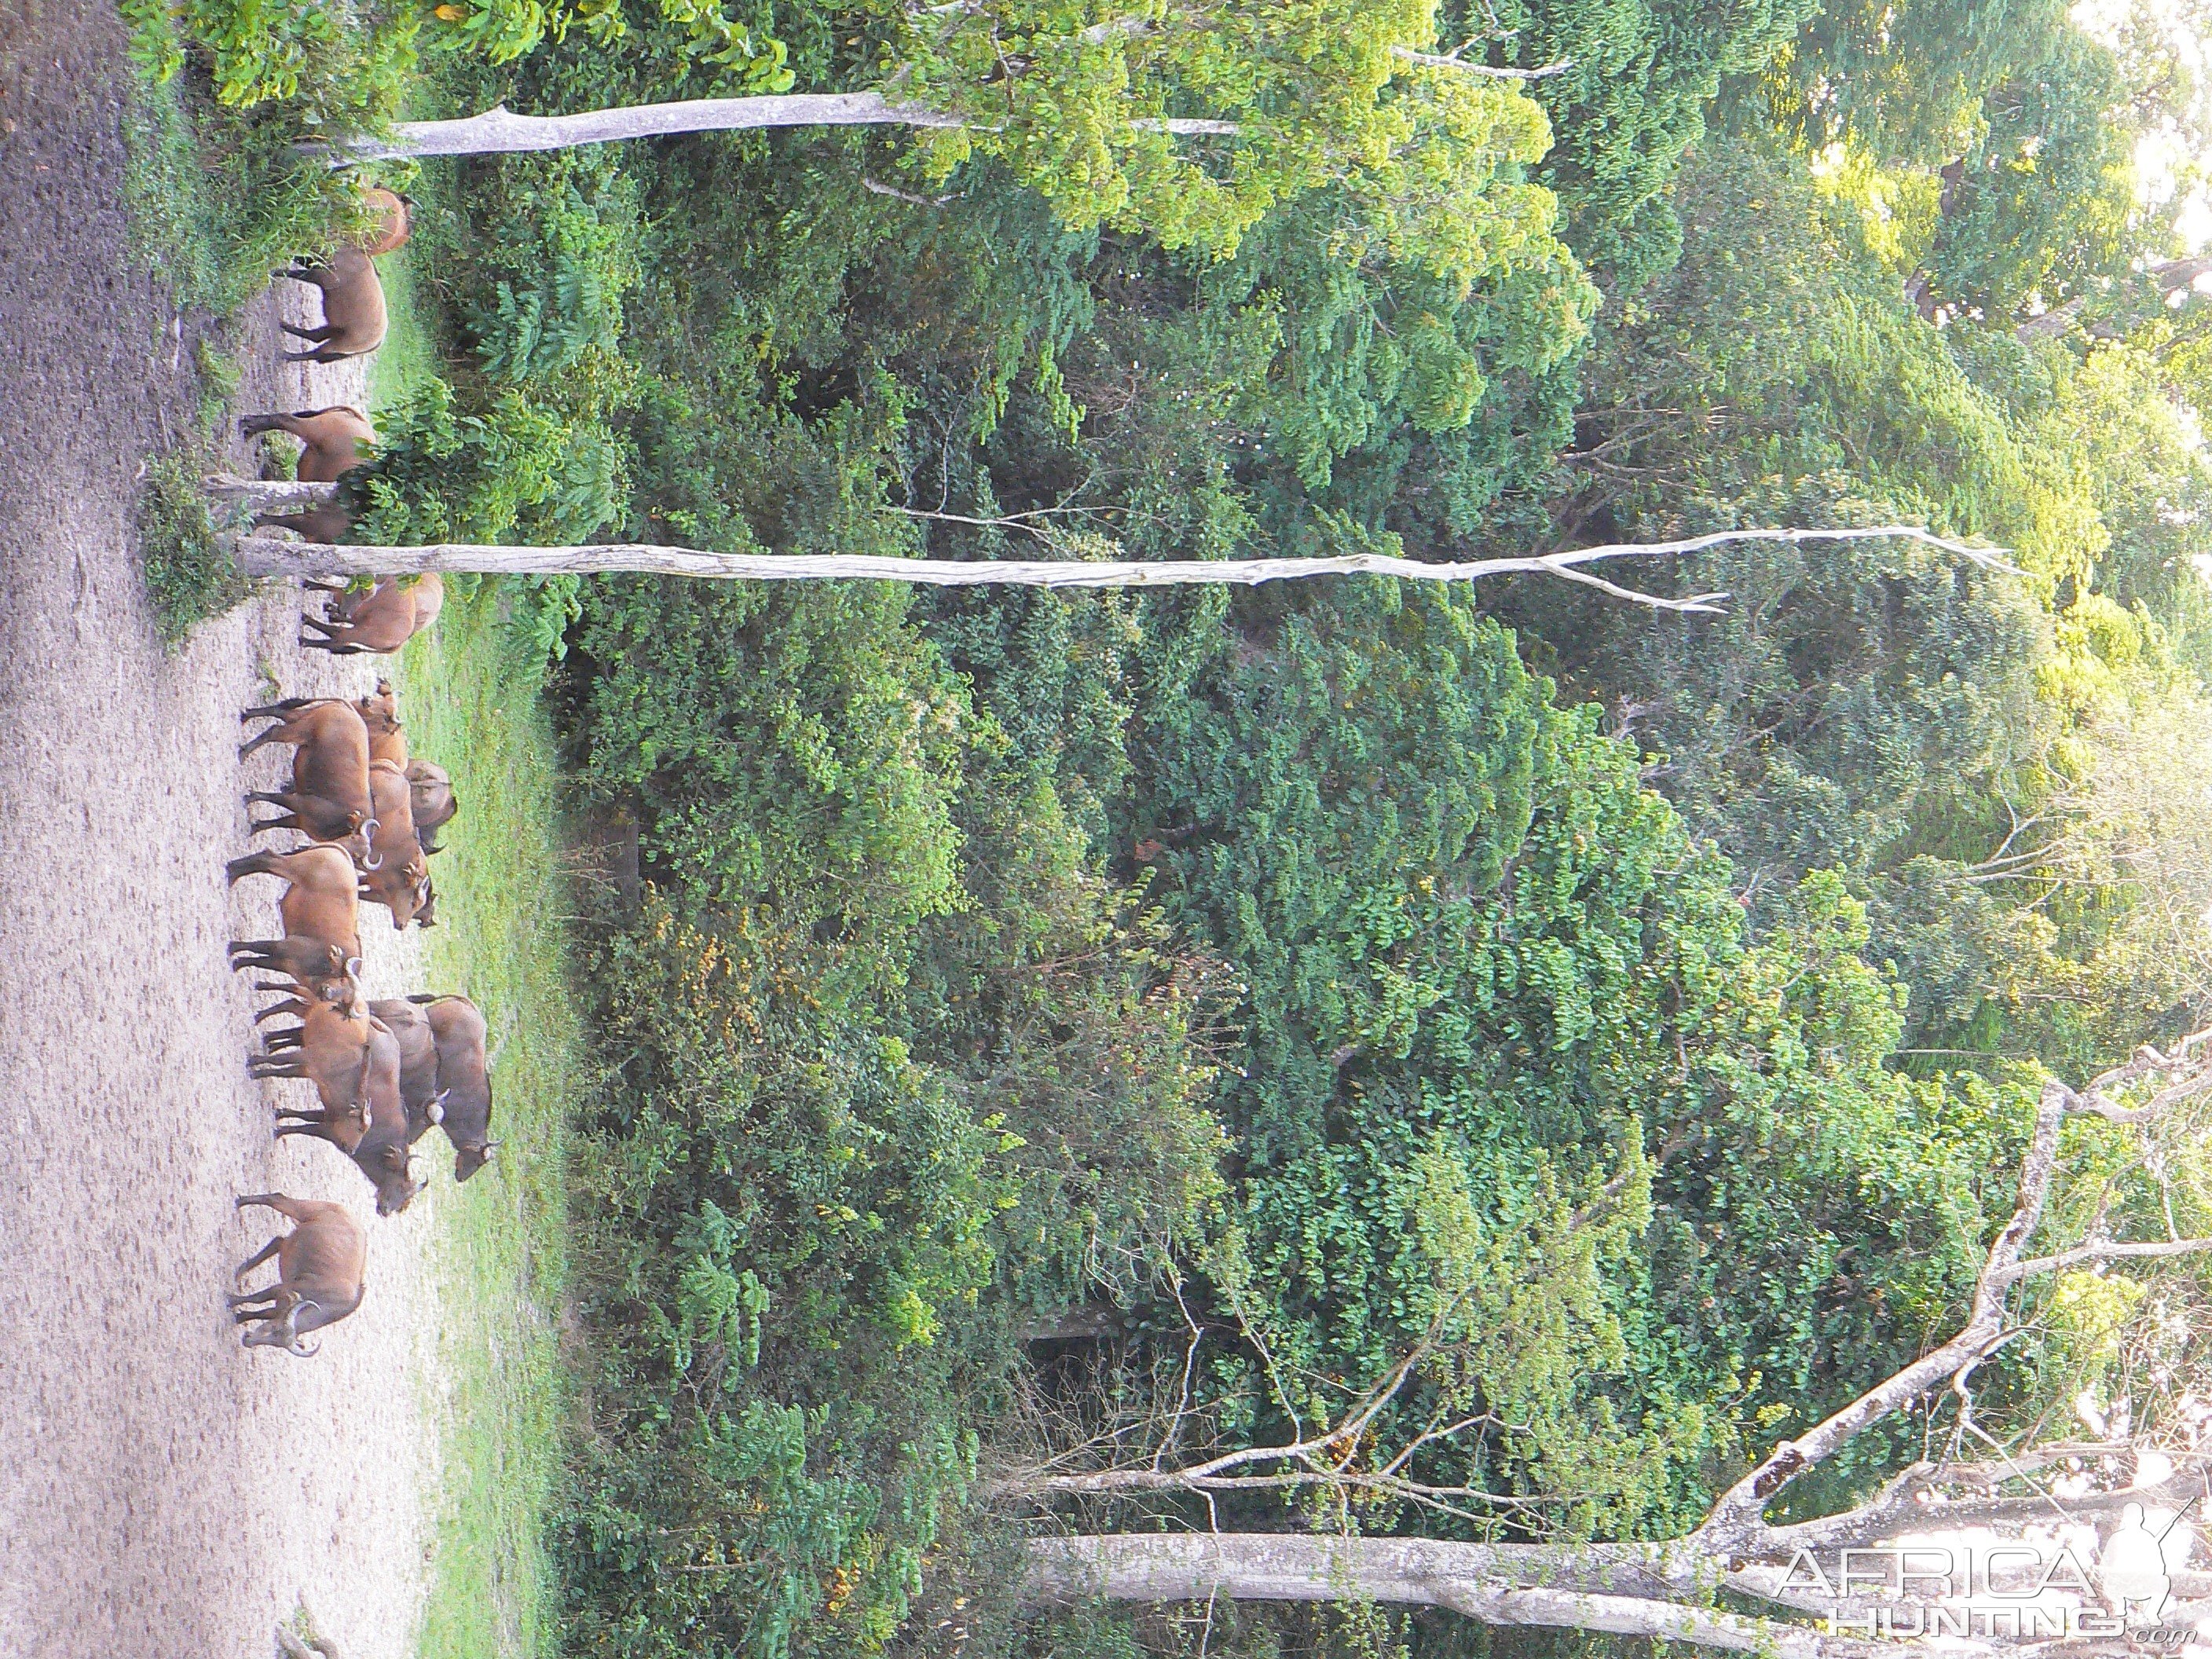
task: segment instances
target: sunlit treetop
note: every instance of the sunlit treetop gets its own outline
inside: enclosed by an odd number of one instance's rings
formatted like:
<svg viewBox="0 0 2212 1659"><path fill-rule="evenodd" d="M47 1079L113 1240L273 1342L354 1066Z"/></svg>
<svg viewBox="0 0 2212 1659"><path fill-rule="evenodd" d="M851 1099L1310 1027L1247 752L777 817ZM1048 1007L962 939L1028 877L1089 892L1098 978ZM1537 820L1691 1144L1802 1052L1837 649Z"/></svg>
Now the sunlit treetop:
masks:
<svg viewBox="0 0 2212 1659"><path fill-rule="evenodd" d="M1246 232L1279 204L1326 188L1340 223L1323 226L1347 256L1384 255L1470 287L1554 246L1555 199L1524 176L1553 142L1547 116L1516 84L1436 54L1433 0L1272 0L1265 5L1218 0L957 0L957 4L901 12L881 82L885 95L958 115L965 125L932 131L923 143L939 173L978 153L1000 157L1069 223L1146 231L1164 245L1228 258Z"/></svg>

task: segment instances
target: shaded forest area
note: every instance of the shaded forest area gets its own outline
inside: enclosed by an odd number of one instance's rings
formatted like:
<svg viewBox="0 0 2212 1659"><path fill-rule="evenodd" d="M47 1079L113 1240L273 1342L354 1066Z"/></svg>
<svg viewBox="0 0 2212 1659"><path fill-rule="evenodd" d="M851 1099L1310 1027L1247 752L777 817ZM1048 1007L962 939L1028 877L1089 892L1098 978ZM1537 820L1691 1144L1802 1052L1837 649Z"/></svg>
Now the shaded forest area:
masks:
<svg viewBox="0 0 2212 1659"><path fill-rule="evenodd" d="M599 894L578 969L601 1072L580 1131L580 1422L556 1538L568 1650L587 1656L1322 1654L1567 1645L1358 1604L1038 1612L1018 1597L1024 1536L1166 1526L1568 1541L1663 1537L1694 1524L1747 1467L1953 1329L2013 1184L2045 1069L2077 1075L2203 1024L2212 856L2203 403L2212 336L2180 228L2191 170L2145 185L2137 161L2201 146L2204 105L2167 25L2147 12L2078 21L2060 4L1645 0L1099 7L497 1L358 15L193 0L138 31L233 165L314 194L281 144L394 117L888 86L965 112L969 128L733 133L402 167L441 365L351 486L364 542L653 540L737 552L1209 559L1378 550L1456 560L1751 526L1913 523L2008 549L2013 575L1905 543L1728 548L1634 571L1654 592L1729 592L1724 617L1664 616L1534 577L1459 592L1368 577L1267 590L1061 594L558 578L508 585L514 630L543 659L572 779L601 821L635 825L640 883ZM2191 1396L2206 1291L2189 1263L2061 1273L2022 1289L2018 1332L1976 1379L1979 1430L2024 1435L2087 1392L2153 1425ZM2076 1229L2212 1231L2212 1173L2186 1137L2145 1163L2083 1128L2051 1209ZM1410 1354L1419 1364L1324 1477L1261 1460L1233 1487L1108 1488L1082 1477L1284 1444L1340 1418ZM1934 1395L1790 1489L1778 1511L1815 1516L1854 1500L1957 1425ZM1241 131L1188 141L1138 126L1228 100Z"/></svg>

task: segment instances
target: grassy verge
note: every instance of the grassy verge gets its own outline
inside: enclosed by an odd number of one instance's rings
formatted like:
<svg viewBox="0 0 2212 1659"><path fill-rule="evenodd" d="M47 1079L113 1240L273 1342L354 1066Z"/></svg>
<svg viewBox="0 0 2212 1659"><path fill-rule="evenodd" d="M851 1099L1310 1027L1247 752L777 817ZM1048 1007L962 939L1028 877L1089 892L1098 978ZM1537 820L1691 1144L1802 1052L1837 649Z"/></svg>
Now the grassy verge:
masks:
<svg viewBox="0 0 2212 1659"><path fill-rule="evenodd" d="M295 155L279 131L247 122L233 112L206 108L195 118L184 79L154 84L140 75L135 80L123 125L127 158L123 188L135 252L167 281L176 304L226 315L264 287L270 273L295 256L321 247L344 197L326 173Z"/></svg>
<svg viewBox="0 0 2212 1659"><path fill-rule="evenodd" d="M190 450L150 459L139 501L138 532L143 579L161 637L172 648L180 644L199 622L228 611L247 597L251 586L230 557L216 544L215 526L199 481L205 466Z"/></svg>
<svg viewBox="0 0 2212 1659"><path fill-rule="evenodd" d="M386 302L388 320L386 339L368 363L368 392L371 409L384 408L404 400L436 374L435 349L415 303L416 271L409 248L381 258L376 263Z"/></svg>
<svg viewBox="0 0 2212 1659"><path fill-rule="evenodd" d="M565 893L553 741L538 693L540 675L514 651L490 583L472 599L450 594L437 627L411 643L395 677L413 751L448 769L462 807L434 863L440 926L428 933L431 988L465 990L485 1012L495 1046L494 1134L503 1141L495 1165L462 1188L447 1178L444 1158L434 1158L434 1243L445 1321L436 1367L424 1380L425 1417L439 1437L431 1587L419 1638L423 1659L550 1655L557 1650L556 1590L543 1526L562 1462L563 1396L556 1330L565 1277L565 1130L583 1065L583 1048L566 983ZM372 411L405 398L434 370L434 349L415 305L410 253L379 260L391 319L386 343L371 363L368 392Z"/></svg>
<svg viewBox="0 0 2212 1659"><path fill-rule="evenodd" d="M465 990L485 1012L496 1048L495 1133L503 1141L495 1165L463 1188L450 1182L442 1157L432 1159L434 1242L445 1318L436 1368L424 1381L426 1418L439 1437L432 1586L420 1638L424 1659L550 1654L556 1649L555 1589L542 1524L559 1469L563 1406L556 1328L565 1273L564 1127L581 1073L580 1043L564 979L564 881L556 829L556 774L535 675L518 665L489 592L475 601L449 601L437 628L409 647L398 681L413 750L449 769L462 809L435 863L440 925L428 934L432 988Z"/></svg>

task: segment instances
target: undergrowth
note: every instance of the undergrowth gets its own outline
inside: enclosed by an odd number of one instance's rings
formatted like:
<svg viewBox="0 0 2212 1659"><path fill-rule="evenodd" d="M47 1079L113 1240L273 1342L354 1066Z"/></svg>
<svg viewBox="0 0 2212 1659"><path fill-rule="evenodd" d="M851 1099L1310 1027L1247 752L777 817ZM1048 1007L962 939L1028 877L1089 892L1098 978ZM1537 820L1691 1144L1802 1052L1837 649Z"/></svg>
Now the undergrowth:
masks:
<svg viewBox="0 0 2212 1659"><path fill-rule="evenodd" d="M139 502L138 534L145 585L158 632L167 647L179 646L199 623L232 609L248 597L252 586L220 545L200 481L202 469L189 454L169 453L149 460Z"/></svg>

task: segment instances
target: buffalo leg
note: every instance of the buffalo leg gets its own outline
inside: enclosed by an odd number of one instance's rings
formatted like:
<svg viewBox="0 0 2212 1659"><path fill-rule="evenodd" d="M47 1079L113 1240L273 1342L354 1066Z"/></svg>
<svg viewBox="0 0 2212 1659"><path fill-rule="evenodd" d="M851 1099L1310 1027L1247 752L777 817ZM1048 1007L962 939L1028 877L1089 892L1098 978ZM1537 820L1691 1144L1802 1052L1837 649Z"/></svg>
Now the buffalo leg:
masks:
<svg viewBox="0 0 2212 1659"><path fill-rule="evenodd" d="M277 715L277 721L240 745L238 751L240 760L246 759L260 749L271 744L289 741L283 736L289 716ZM241 714L241 721L270 713L263 710L249 710Z"/></svg>
<svg viewBox="0 0 2212 1659"><path fill-rule="evenodd" d="M321 344L328 341L336 331L326 324L317 329L303 329L287 323L283 323L279 325L284 331L301 339Z"/></svg>
<svg viewBox="0 0 2212 1659"><path fill-rule="evenodd" d="M298 1134L323 1139L335 1146L342 1146L335 1133L325 1125L319 1123L281 1123L274 1129L274 1135L279 1139Z"/></svg>
<svg viewBox="0 0 2212 1659"><path fill-rule="evenodd" d="M262 1249L239 1266L234 1273L234 1283L241 1286L246 1275L276 1253L282 1243L282 1237L272 1237ZM251 1293L249 1299L257 1299L270 1293L264 1291L258 1293Z"/></svg>
<svg viewBox="0 0 2212 1659"><path fill-rule="evenodd" d="M264 852L245 855L228 862L226 866L227 879L233 884L246 876L258 873L282 875L282 872L273 867L272 860L278 855Z"/></svg>

